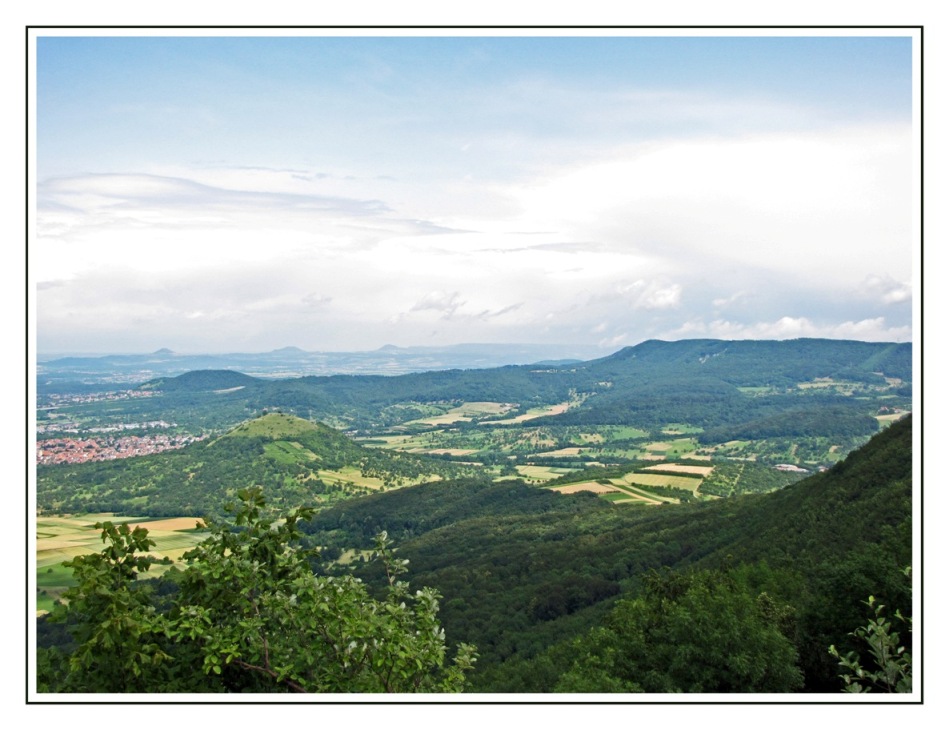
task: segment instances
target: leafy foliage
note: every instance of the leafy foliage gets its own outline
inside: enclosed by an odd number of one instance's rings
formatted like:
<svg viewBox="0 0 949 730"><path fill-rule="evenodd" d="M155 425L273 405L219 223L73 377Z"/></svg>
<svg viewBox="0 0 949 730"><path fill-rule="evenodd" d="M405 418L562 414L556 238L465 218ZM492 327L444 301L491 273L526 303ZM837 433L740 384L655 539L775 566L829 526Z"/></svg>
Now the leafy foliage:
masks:
<svg viewBox="0 0 949 730"><path fill-rule="evenodd" d="M67 563L78 583L63 594L68 604L57 604L54 620L68 620L77 647L68 660L69 671L64 680L62 690L96 692L145 691L151 679L151 670L172 659L165 650L164 619L152 604L147 590L136 584L135 579L157 561L146 553L155 543L147 537L147 529L103 522L95 525L102 530L102 540L109 544L99 553L77 557Z"/></svg>
<svg viewBox="0 0 949 730"><path fill-rule="evenodd" d="M848 652L845 656L832 644L828 652L836 659L843 670L840 676L844 683L843 691L852 693L887 692L907 693L912 691L912 656L902 644L899 631L893 629L893 621L884 613L885 606L871 596L865 603L873 613L866 626L858 627L851 635L862 644L872 663L872 669L863 666L860 656L855 652ZM911 622L897 608L893 616L896 620L908 626ZM906 569L907 578L910 572Z"/></svg>
<svg viewBox="0 0 949 730"><path fill-rule="evenodd" d="M281 519L266 518L260 490L242 490L233 523L213 524L208 539L187 554L188 568L174 577L179 589L167 606L149 600L150 591L134 582L139 570L147 570L151 559L139 553L150 546L145 529L102 527L111 544L104 552L72 560L80 584L68 593L69 602L57 608L57 620L67 621L76 643L66 676L55 676L44 662L38 684L53 691L135 692L459 692L475 660L474 647L462 644L452 662L446 664L445 634L437 620L439 594L428 588L410 593L408 584L400 579L407 561L397 559L385 533L377 537L375 553L389 577L384 597L376 600L356 577L315 577L309 565L315 554L296 545L299 521L313 515L308 508L288 511Z"/></svg>
<svg viewBox="0 0 949 730"><path fill-rule="evenodd" d="M682 692L790 692L804 685L792 641L781 632L781 620L790 607L780 608L766 592L754 597L726 570L663 574L656 571L645 576L643 593L636 599L619 602L602 626L571 644L576 657L572 666L559 680L554 691L570 692L637 691L669 693Z"/></svg>

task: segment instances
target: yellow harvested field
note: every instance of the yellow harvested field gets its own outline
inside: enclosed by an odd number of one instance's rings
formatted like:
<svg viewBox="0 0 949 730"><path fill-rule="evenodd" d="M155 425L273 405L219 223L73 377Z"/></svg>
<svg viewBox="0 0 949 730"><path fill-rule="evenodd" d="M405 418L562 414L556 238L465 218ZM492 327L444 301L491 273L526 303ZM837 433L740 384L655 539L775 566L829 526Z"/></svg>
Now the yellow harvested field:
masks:
<svg viewBox="0 0 949 730"><path fill-rule="evenodd" d="M699 466L675 464L662 464L645 467L645 470L657 470L688 474L694 474L706 477L714 470L714 466Z"/></svg>
<svg viewBox="0 0 949 730"><path fill-rule="evenodd" d="M319 470L319 476L324 482L334 484L342 484L351 483L355 486L360 487L365 487L373 489L380 489L383 485L383 480L379 478L364 476L360 470L354 467L345 466L338 470Z"/></svg>
<svg viewBox="0 0 949 730"><path fill-rule="evenodd" d="M455 456L462 456L476 453L477 449L453 449L449 448L437 449L414 448L409 450L409 453L422 453L436 455L441 455L445 454Z"/></svg>
<svg viewBox="0 0 949 730"><path fill-rule="evenodd" d="M131 523L129 523L130 528L143 527L151 532L156 531L174 531L194 529L199 519L191 517L181 517L168 519Z"/></svg>
<svg viewBox="0 0 949 730"><path fill-rule="evenodd" d="M38 538L37 542L41 550L56 551L67 550L74 547L87 545L89 537L84 535L71 538L64 536L50 537L42 537Z"/></svg>
<svg viewBox="0 0 949 730"><path fill-rule="evenodd" d="M444 425L461 421L470 421L475 418L488 416L501 415L513 409L516 405L496 402L465 402L460 406L456 407L441 415L421 418L407 422L407 424Z"/></svg>
<svg viewBox="0 0 949 730"><path fill-rule="evenodd" d="M689 490L694 493L701 484L701 478L690 476L673 476L658 474L631 473L623 477L623 481L631 486L636 485L640 485L648 488L652 486L658 487L662 487L666 486L674 488Z"/></svg>
<svg viewBox="0 0 949 730"><path fill-rule="evenodd" d="M875 415L876 420L882 424L888 424L898 420L902 418L907 414L904 412L900 412L898 413Z"/></svg>
<svg viewBox="0 0 949 730"><path fill-rule="evenodd" d="M528 465L517 465L515 468L520 475L531 480L548 481L560 477L565 473L563 469L548 466Z"/></svg>
<svg viewBox="0 0 949 730"><path fill-rule="evenodd" d="M536 454L536 456L543 457L578 456L581 452L581 447L567 447L556 450L543 452Z"/></svg>
<svg viewBox="0 0 949 730"><path fill-rule="evenodd" d="M173 561L180 562L184 554L194 547L175 548L162 551L162 554L152 553L152 554L159 558L163 557L167 557Z"/></svg>
<svg viewBox="0 0 949 730"><path fill-rule="evenodd" d="M545 416L559 415L567 411L573 405L569 402L538 408L531 409L526 413L516 417L508 419L491 421L490 424L513 424L520 423Z"/></svg>
<svg viewBox="0 0 949 730"><path fill-rule="evenodd" d="M585 491L597 493L620 492L624 491L611 485L605 485L593 481L552 488L552 491L556 491L567 494Z"/></svg>
<svg viewBox="0 0 949 730"><path fill-rule="evenodd" d="M145 520L141 518L117 517L107 514L66 517L40 517L37 522L36 557L38 567L46 568L81 555L100 551L104 544L101 538L101 532L92 526L97 522L112 521L115 525L127 521L132 528L139 526L146 528L157 545L151 554L157 557L168 556L176 560L202 539L200 533L187 533L181 531L193 529L198 519L194 517L187 517L153 520Z"/></svg>

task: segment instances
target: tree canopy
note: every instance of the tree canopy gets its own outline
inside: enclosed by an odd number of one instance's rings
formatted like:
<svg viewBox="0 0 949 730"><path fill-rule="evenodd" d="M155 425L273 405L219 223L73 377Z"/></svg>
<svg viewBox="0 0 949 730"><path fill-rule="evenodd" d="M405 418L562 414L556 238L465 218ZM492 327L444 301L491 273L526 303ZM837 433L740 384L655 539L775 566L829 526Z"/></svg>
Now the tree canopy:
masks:
<svg viewBox="0 0 949 730"><path fill-rule="evenodd" d="M156 561L145 553L153 543L144 529L101 523L104 551L70 560L77 582L54 612L54 619L66 623L76 647L61 663L55 649L40 651L38 686L39 691L85 692L452 692L464 689L464 673L474 665L474 647L463 644L449 663L443 630L437 619L439 595L429 588L411 592L402 577L407 561L397 559L386 534L378 535L373 556L383 564L388 580L384 596L375 599L362 582L351 576L315 576L310 562L319 556L298 546L298 522L311 516L310 509L291 510L281 516L267 515L261 490L242 490L233 521L210 525L208 539L185 555L188 565L183 571L172 569L162 580L173 584L169 595L162 595L151 582L135 580Z"/></svg>

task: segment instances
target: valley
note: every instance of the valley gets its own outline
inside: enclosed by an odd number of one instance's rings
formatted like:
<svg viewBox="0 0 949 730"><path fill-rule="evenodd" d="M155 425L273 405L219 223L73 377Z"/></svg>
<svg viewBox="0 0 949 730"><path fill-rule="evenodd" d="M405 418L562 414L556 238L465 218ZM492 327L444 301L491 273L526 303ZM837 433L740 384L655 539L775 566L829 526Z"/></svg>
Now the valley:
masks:
<svg viewBox="0 0 949 730"><path fill-rule="evenodd" d="M299 508L313 509L314 517L302 523L302 546L321 552L318 575L356 575L368 585L382 585L378 566L351 559L371 552L373 537L385 530L410 562L413 583L437 588L448 640L477 644L481 659L470 679L474 691L572 691L568 640L582 641L591 626L605 625L621 600L648 597L646 577L656 571L723 571L752 595L767 593L797 616L794 631L784 631L798 655L799 668L778 691L827 691L836 681L824 646L859 618L860 603L873 590L912 612L897 572L909 564L910 427L913 396L911 345L824 340L775 342L690 340L645 343L597 360L380 375L334 374L284 378L210 369L136 382L128 391L38 395L36 491L37 519L36 608L44 613L71 583L60 562L101 548L90 525L104 519L143 525L156 540L154 555L179 563L151 574L173 582L183 554L204 538L193 526L197 518L225 519L240 494L260 488L272 515ZM48 458L54 452L104 453L105 439L168 445L151 453L114 449L107 458ZM889 475L873 486L847 474ZM840 610L828 619L815 614L828 600ZM851 575L847 590L836 596L844 565ZM856 490L844 501L836 490Z"/></svg>

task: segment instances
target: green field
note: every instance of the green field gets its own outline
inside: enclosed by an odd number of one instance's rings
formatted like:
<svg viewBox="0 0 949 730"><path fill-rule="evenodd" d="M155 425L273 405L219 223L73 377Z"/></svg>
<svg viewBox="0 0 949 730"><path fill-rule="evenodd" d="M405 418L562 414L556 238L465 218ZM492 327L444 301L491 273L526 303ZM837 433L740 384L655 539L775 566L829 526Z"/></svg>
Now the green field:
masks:
<svg viewBox="0 0 949 730"><path fill-rule="evenodd" d="M97 522L132 523L149 529L149 536L156 544L151 553L155 557L179 561L182 555L201 541L203 535L195 529L196 517L147 520L134 517L117 517L107 513L58 517L38 517L36 525L36 589L37 611L49 611L65 589L74 584L70 570L63 566L63 562L82 555L100 551L103 546L101 531L94 526ZM159 574L165 568L154 565L149 575Z"/></svg>
<svg viewBox="0 0 949 730"><path fill-rule="evenodd" d="M695 494L701 484L702 479L698 477L692 477L684 475L676 476L661 474L634 472L626 475L621 482L630 485L636 485L646 487L668 487L676 489L688 490Z"/></svg>
<svg viewBox="0 0 949 730"><path fill-rule="evenodd" d="M264 451L265 455L277 462L285 464L296 464L302 461L315 461L320 458L314 453L297 442L285 441L273 441L264 445Z"/></svg>
<svg viewBox="0 0 949 730"><path fill-rule="evenodd" d="M516 468L517 472L528 482L545 482L562 476L573 470L557 467L528 465L518 465Z"/></svg>
<svg viewBox="0 0 949 730"><path fill-rule="evenodd" d="M682 435L700 433L704 430L702 428L680 423L675 423L671 424L667 424L662 430L662 433L669 435Z"/></svg>
<svg viewBox="0 0 949 730"><path fill-rule="evenodd" d="M336 470L320 470L318 474L320 479L329 484L342 485L350 484L357 487L363 487L375 490L383 487L383 480L379 478L364 476L358 468L347 466Z"/></svg>
<svg viewBox="0 0 949 730"><path fill-rule="evenodd" d="M639 489L633 486L628 486L614 481L614 485L629 497L637 501L644 502L648 504L660 504L665 501L669 501L651 493L645 489Z"/></svg>
<svg viewBox="0 0 949 730"><path fill-rule="evenodd" d="M231 437L250 437L285 438L297 435L302 436L309 434L311 430L311 424L304 420L282 413L270 413L264 418L255 418L236 427L227 435Z"/></svg>
<svg viewBox="0 0 949 730"><path fill-rule="evenodd" d="M698 447L697 443L694 439L688 438L679 438L654 442L644 445L645 450L653 454L660 455L664 457L680 457L686 454L694 453Z"/></svg>

